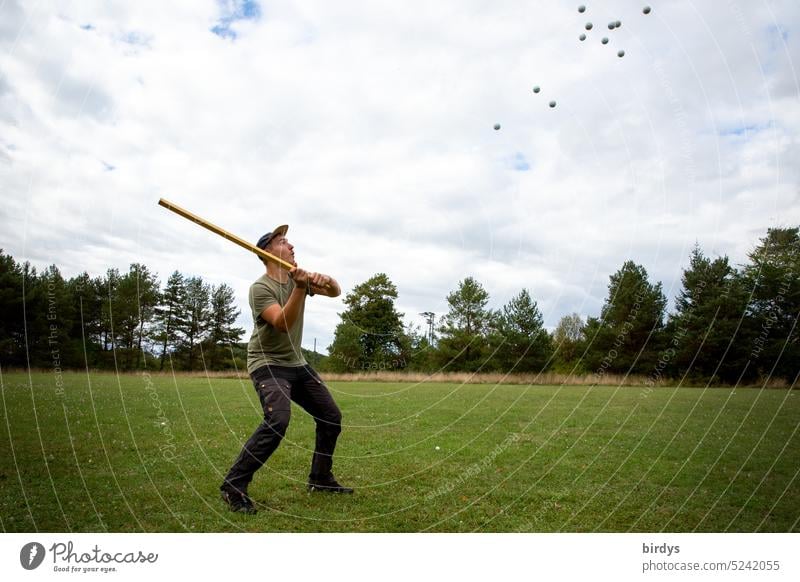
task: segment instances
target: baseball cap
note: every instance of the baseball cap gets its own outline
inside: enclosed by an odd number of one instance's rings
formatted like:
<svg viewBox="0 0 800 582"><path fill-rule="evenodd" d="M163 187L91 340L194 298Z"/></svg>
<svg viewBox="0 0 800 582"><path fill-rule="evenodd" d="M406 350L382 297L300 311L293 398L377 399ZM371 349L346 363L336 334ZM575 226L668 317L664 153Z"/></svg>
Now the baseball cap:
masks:
<svg viewBox="0 0 800 582"><path fill-rule="evenodd" d="M276 236L283 235L284 237L288 229L288 225L282 225L277 227L272 231L265 234L259 239L256 245L260 249L264 250L271 240Z"/></svg>

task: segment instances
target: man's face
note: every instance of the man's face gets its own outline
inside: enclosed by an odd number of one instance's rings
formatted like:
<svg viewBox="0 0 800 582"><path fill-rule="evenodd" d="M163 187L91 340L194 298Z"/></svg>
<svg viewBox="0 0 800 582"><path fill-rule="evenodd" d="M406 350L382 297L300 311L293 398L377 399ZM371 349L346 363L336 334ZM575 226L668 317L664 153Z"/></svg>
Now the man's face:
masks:
<svg viewBox="0 0 800 582"><path fill-rule="evenodd" d="M288 262L295 264L294 249L293 245L288 240L285 236L278 235L267 245L266 250L273 255Z"/></svg>

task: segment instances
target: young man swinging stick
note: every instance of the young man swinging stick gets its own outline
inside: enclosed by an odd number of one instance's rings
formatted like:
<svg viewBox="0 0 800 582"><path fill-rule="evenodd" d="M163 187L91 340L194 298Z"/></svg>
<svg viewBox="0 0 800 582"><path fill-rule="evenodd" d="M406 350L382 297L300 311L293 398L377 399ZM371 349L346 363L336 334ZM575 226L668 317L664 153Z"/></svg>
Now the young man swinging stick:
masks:
<svg viewBox="0 0 800 582"><path fill-rule="evenodd" d="M333 277L318 273L311 273L297 267L293 246L286 237L288 226L283 224L259 239L256 246L295 266L287 272L274 262L261 259L266 265L266 272L250 286L249 299L254 321L254 330L248 345L247 367L263 408L264 419L246 443L221 485L222 497L232 511L253 514L257 512L246 492L255 473L277 448L284 436L289 423L292 400L311 415L316 423L316 440L307 487L309 491L321 491L333 493L353 493L353 489L342 486L336 481L331 470L334 450L341 427L341 413L325 384L306 361L301 350L304 311L306 298L317 294L336 298L342 291Z"/></svg>

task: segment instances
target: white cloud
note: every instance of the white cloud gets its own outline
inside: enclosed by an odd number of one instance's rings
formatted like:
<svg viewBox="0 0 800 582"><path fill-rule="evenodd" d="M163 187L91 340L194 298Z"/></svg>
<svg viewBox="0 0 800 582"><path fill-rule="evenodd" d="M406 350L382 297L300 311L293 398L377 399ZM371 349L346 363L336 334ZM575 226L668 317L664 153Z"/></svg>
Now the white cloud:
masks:
<svg viewBox="0 0 800 582"><path fill-rule="evenodd" d="M335 275L346 290L377 272L386 272L400 289L399 309L411 316L425 310L446 311L445 295L465 276L474 275L485 285L496 308L526 286L538 300L551 327L566 312L597 313L610 275L628 258L641 263L674 294L691 247L697 240L707 252L726 253L739 264L769 226L800 224L798 197L798 3L791 1L728 2L725 6L681 0L660 3L648 17L634 1L594 3L581 16L572 4L468 1L271 2L261 4L258 18L242 18L242 6L214 2L26 4L0 2L0 248L38 265L57 263L67 275L144 261L164 279L175 269L234 285L248 329L247 288L260 264L231 245L157 207L161 195L251 240L284 221L303 265ZM305 345L328 346L343 303L321 298L309 305ZM219 37L210 30L227 18L235 36ZM588 19L596 25L584 44L576 40ZM531 166L526 172L514 168L518 155ZM624 26L612 32L604 25L619 18Z"/></svg>

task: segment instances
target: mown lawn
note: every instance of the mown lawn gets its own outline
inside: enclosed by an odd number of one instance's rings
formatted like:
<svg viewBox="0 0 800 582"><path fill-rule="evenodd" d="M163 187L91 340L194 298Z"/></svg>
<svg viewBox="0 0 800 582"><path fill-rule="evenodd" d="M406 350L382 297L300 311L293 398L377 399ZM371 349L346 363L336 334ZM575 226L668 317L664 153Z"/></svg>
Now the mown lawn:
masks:
<svg viewBox="0 0 800 582"><path fill-rule="evenodd" d="M296 407L286 440L256 477L249 492L261 510L255 517L229 513L217 495L221 478L262 416L250 381L161 376L65 373L61 379L51 374L2 373L0 443L0 526L4 532L35 531L268 531L363 532L472 531L529 532L588 531L798 531L800 514L800 403L796 391L736 389L539 386L329 382L345 418L334 470L340 481L356 488L355 496L308 494L304 489L314 438L313 420Z"/></svg>

